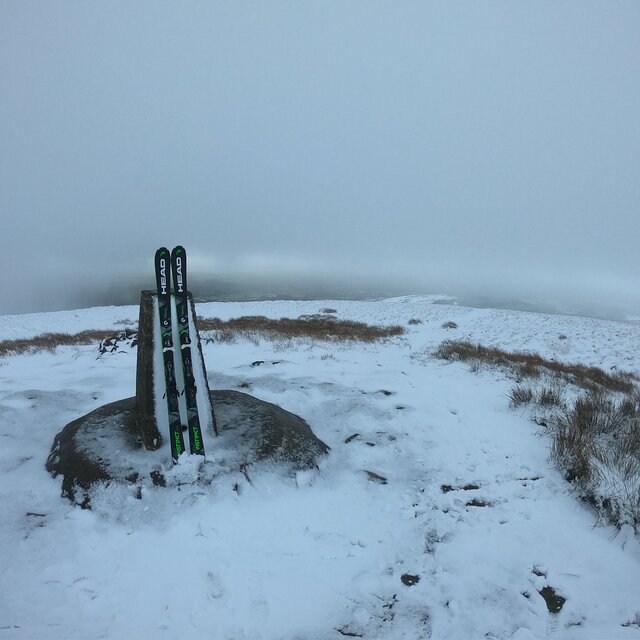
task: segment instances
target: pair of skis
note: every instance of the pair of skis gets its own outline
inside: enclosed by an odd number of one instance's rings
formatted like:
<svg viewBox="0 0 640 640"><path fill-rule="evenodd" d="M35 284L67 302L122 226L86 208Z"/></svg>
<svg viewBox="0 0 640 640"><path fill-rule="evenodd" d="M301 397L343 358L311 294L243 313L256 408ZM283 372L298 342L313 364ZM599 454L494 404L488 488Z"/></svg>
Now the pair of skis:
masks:
<svg viewBox="0 0 640 640"><path fill-rule="evenodd" d="M156 284L164 367L172 460L176 462L185 449L183 434L183 427L179 407L179 396L175 374L174 349L171 304L171 281L173 281L174 295L178 324L179 346L179 357L182 363L184 390L187 414L187 428L191 454L205 455L204 446L200 424L197 403L197 389L193 372L188 312L186 251L182 246L176 246L171 253L164 247L157 250L155 258Z"/></svg>

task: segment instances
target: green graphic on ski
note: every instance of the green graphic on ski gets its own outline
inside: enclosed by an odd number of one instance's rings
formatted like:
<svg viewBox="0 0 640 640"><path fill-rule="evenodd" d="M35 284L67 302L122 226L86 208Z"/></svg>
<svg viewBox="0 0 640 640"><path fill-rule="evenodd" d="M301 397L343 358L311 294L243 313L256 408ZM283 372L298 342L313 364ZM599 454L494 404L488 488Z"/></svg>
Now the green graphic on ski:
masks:
<svg viewBox="0 0 640 640"><path fill-rule="evenodd" d="M189 437L190 453L204 455L205 451L199 417L197 402L197 388L193 372L190 331L189 326L187 284L187 264L185 248L181 246L176 246L171 253L171 267L178 324L180 352L184 381L184 391L187 413L187 429Z"/></svg>
<svg viewBox="0 0 640 640"><path fill-rule="evenodd" d="M178 394L175 375L174 358L174 350L172 330L170 282L170 255L168 249L163 247L157 250L155 257L155 263L157 294L165 379L165 393L168 411L171 451L173 463L177 462L178 458L185 450L179 407Z"/></svg>

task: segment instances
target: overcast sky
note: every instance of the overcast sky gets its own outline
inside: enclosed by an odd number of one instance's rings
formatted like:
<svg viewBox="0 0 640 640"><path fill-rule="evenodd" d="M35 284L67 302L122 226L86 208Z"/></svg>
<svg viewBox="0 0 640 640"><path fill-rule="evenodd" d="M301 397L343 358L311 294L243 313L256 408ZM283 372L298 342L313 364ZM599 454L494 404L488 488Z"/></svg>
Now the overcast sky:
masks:
<svg viewBox="0 0 640 640"><path fill-rule="evenodd" d="M310 273L401 280L416 290L640 303L640 4L639 0L337 1L60 1L2 0L0 7L0 243L6 273L0 280L0 314L83 304L73 293L93 280L102 288L146 272L153 288L153 255L157 246L184 243L196 268L222 273L266 272L304 278ZM47 291L55 287L66 291L57 300Z"/></svg>

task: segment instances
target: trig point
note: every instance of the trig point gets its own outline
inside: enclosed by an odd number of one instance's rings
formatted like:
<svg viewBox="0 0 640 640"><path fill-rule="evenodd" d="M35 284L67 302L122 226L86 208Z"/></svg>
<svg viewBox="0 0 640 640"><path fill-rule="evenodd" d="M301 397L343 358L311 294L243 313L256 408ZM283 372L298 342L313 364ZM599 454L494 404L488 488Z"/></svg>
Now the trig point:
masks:
<svg viewBox="0 0 640 640"><path fill-rule="evenodd" d="M86 508L90 508L92 484L115 482L132 485L133 496L143 500L143 489L170 486L178 488L186 482L208 485L229 474L240 474L248 479L251 467L265 461L279 464L284 474L316 466L318 457L329 452L329 447L316 437L303 419L277 406L236 390L210 391L192 296L187 290L186 251L179 245L170 254L165 247L156 252L156 290L141 291L137 341L132 342L130 348L137 344L135 396L105 405L68 424L55 437L45 468L55 477L62 474L62 495ZM174 466L182 460L190 460L185 466ZM190 470L189 478L179 474Z"/></svg>
<svg viewBox="0 0 640 640"><path fill-rule="evenodd" d="M157 449L169 434L168 422L162 354L162 348L158 318L158 308L156 300L156 292L151 290L141 291L138 333L138 344L136 378L136 419L139 436L145 447L150 450ZM197 382L197 396L200 413L201 428L204 433L217 432L214 412L210 400L210 393L199 334L195 322L195 309L190 291L188 294L192 342L194 376ZM212 452L214 446L211 442Z"/></svg>

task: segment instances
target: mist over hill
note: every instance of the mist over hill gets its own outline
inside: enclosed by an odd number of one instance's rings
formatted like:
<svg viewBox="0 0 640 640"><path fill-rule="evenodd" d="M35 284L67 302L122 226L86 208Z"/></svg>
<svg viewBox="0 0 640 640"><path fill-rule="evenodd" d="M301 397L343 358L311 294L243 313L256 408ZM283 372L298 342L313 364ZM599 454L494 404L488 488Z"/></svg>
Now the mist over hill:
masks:
<svg viewBox="0 0 640 640"><path fill-rule="evenodd" d="M368 300L417 295L439 295L436 304L448 304L480 308L505 309L553 314L581 316L636 323L640 323L640 306L631 299L627 301L562 297L552 292L548 294L523 292L521 296L488 287L469 288L438 286L437 282L421 284L414 279L404 281L399 278L365 278L361 276L348 277L333 274L299 275L267 273L261 274L215 274L196 272L188 281L196 302L225 302L279 300ZM48 305L48 310L54 310L116 305L135 305L139 303L141 290L155 288L153 273L134 275L91 286L86 283L69 291L69 297L60 299L60 305Z"/></svg>
<svg viewBox="0 0 640 640"><path fill-rule="evenodd" d="M558 3L489 1L378 3L364 1L316 3L160 3L149 0L119 3L65 3L7 0L0 4L0 82L6 89L0 102L0 211L3 217L0 250L12 276L0 280L0 315L138 301L138 290L153 287L153 255L158 246L181 244L188 250L194 294L207 299L367 297L442 292L493 306L511 306L609 315L640 304L637 240L640 235L640 126L640 3L632 0ZM198 268L213 275L201 283L195 279Z"/></svg>
<svg viewBox="0 0 640 640"><path fill-rule="evenodd" d="M420 290L391 281L377 283L355 279L351 280L337 278L313 277L298 278L274 275L259 275L255 276L231 275L216 276L203 274L199 274L189 278L189 288L193 294L196 302L226 301L293 300L335 299L346 300L356 300L384 298L430 292ZM79 287L73 297L78 306L98 306L138 304L141 290L154 288L153 276L145 277L139 275L128 279L115 281L104 287Z"/></svg>

